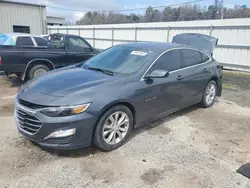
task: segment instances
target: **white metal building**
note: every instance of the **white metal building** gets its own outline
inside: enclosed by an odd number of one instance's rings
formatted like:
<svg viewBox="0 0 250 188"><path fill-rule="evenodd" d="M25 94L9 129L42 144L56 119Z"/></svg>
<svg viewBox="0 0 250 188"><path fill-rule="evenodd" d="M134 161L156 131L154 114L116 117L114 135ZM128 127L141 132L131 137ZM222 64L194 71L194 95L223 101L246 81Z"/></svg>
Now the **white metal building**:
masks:
<svg viewBox="0 0 250 188"><path fill-rule="evenodd" d="M41 5L28 3L16 2L4 0L0 0L0 33L7 33L18 32L36 34L46 34L46 26L47 28L46 19L46 7L45 5Z"/></svg>

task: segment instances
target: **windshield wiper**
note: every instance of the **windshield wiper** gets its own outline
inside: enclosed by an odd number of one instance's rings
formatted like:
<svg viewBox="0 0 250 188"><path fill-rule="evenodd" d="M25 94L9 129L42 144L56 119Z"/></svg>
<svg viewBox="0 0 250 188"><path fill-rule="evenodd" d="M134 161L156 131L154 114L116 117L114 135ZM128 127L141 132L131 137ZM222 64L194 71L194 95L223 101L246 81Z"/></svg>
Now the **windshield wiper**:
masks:
<svg viewBox="0 0 250 188"><path fill-rule="evenodd" d="M94 70L102 72L105 74L113 76L114 74L114 72L107 70L99 68L91 67L87 67L87 69L92 70Z"/></svg>

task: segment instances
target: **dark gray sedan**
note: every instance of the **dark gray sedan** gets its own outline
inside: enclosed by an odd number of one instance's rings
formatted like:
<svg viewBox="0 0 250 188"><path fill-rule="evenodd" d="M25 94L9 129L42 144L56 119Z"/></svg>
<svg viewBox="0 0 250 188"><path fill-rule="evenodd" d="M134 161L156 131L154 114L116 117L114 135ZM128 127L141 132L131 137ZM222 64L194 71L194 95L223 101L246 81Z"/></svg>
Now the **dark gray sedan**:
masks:
<svg viewBox="0 0 250 188"><path fill-rule="evenodd" d="M15 102L15 117L18 130L25 136L43 146L58 149L74 149L94 145L103 150L109 151L117 148L123 144L133 129L146 123L195 104L199 104L204 107L211 107L214 103L216 96L221 96L222 88L221 80L222 76L222 67L211 56L213 50L217 43L217 39L204 35L192 34L182 34L175 37L173 43L143 42L117 45L104 51L83 64L60 69L51 72L27 83L19 89Z"/></svg>

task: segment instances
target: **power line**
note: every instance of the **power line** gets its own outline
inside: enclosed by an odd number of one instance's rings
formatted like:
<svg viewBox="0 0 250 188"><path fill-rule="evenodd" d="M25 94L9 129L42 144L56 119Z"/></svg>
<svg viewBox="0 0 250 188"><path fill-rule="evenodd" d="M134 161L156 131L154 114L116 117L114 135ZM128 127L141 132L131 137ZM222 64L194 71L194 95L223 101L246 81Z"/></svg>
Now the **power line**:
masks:
<svg viewBox="0 0 250 188"><path fill-rule="evenodd" d="M205 1L203 0L192 0L194 1L190 1L176 4L167 5L157 6L152 7L153 9L169 7L178 6L189 4L200 2ZM139 10L145 10L149 7L139 8L130 9L126 9L110 10L105 10L95 11L98 12L104 12L102 13L109 12L125 12ZM94 10L89 10L73 9L66 8L54 6L47 6L47 7L59 9L64 10L70 11L87 12L91 12Z"/></svg>

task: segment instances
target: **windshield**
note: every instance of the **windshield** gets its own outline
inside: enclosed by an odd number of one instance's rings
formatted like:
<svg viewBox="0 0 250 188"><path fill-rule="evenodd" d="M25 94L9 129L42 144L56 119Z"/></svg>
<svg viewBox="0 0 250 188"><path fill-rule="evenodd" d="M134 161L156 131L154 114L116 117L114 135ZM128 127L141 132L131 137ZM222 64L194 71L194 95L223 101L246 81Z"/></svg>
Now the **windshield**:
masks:
<svg viewBox="0 0 250 188"><path fill-rule="evenodd" d="M136 48L120 46L115 46L103 52L87 61L84 65L84 67L89 68L101 69L113 72L113 73L126 74L130 74L136 72L147 62L151 60L155 57L155 53L151 51L139 50L141 49Z"/></svg>

